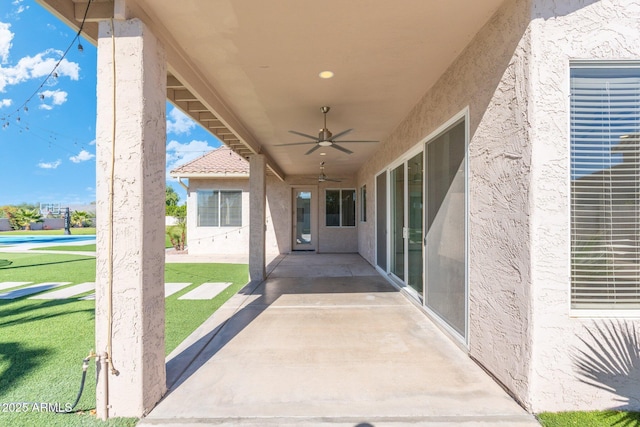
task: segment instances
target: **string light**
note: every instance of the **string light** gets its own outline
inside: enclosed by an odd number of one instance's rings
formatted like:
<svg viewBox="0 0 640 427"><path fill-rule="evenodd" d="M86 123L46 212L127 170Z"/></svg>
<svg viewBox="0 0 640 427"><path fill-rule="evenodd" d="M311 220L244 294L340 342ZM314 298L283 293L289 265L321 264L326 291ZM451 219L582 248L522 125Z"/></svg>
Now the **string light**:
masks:
<svg viewBox="0 0 640 427"><path fill-rule="evenodd" d="M42 82L32 94L12 112L1 118L5 120L21 110L28 111L27 105L37 94L42 101L45 97L40 91L50 79L52 77L57 79L59 75L57 71L58 68L70 50L70 49L80 37L85 24L89 8L93 0L89 0L80 26L78 31L67 48L54 66L50 73L46 76ZM7 121L3 126L3 128L9 127ZM78 46L81 46L80 42Z"/></svg>

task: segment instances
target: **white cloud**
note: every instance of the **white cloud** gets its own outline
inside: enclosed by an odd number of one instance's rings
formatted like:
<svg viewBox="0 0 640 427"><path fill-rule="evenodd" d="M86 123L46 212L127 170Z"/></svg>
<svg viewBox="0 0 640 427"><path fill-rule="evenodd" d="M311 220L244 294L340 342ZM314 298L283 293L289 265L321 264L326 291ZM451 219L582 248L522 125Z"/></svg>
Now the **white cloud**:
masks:
<svg viewBox="0 0 640 427"><path fill-rule="evenodd" d="M50 110L53 108L53 105L61 105L66 102L68 93L59 89L54 91L48 90L43 91L39 94L42 101L42 103L40 106L41 109ZM47 100L51 100L51 104L46 104Z"/></svg>
<svg viewBox="0 0 640 427"><path fill-rule="evenodd" d="M97 145L96 144L96 140L94 139L87 144L91 146Z"/></svg>
<svg viewBox="0 0 640 427"><path fill-rule="evenodd" d="M78 155L74 156L72 156L68 159L70 160L74 163L78 163L82 162L87 161L95 157L95 155L85 150L81 150Z"/></svg>
<svg viewBox="0 0 640 427"><path fill-rule="evenodd" d="M12 40L15 34L11 32L10 29L11 24L0 22L0 63L6 63L8 59L9 53L12 46Z"/></svg>
<svg viewBox="0 0 640 427"><path fill-rule="evenodd" d="M166 129L167 133L182 134L188 134L196 125L194 121L179 110L174 107L168 115L168 118L166 124Z"/></svg>
<svg viewBox="0 0 640 427"><path fill-rule="evenodd" d="M0 99L0 107L8 107L12 105L12 100L10 99Z"/></svg>
<svg viewBox="0 0 640 427"><path fill-rule="evenodd" d="M16 65L7 67L0 66L0 92L4 92L7 86L17 84L26 81L30 79L46 77L51 73L63 52L58 50L49 49L44 52L39 53L33 56L27 56L20 59ZM80 68L77 63L63 59L54 71L58 77L68 77L72 80L78 80ZM55 80L49 80L55 83Z"/></svg>
<svg viewBox="0 0 640 427"><path fill-rule="evenodd" d="M57 159L59 160L57 160L53 162L42 162L38 163L38 167L44 169L55 169L61 164L61 160Z"/></svg>
<svg viewBox="0 0 640 427"><path fill-rule="evenodd" d="M16 7L13 11L13 15L17 15L21 13L28 9L29 9L30 6L24 6L22 3L25 1L23 0L14 0L12 3L12 5Z"/></svg>
<svg viewBox="0 0 640 427"><path fill-rule="evenodd" d="M167 179L171 179L168 172L173 169L199 157L215 148L209 145L210 144L206 141L193 140L187 143L181 143L172 139L167 145L166 153L167 169Z"/></svg>

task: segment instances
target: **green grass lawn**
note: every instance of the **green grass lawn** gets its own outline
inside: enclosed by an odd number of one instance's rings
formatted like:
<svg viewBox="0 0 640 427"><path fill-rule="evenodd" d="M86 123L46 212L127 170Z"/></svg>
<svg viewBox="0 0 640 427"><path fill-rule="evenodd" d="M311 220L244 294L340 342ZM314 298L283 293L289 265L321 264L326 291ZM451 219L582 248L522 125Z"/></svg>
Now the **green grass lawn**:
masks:
<svg viewBox="0 0 640 427"><path fill-rule="evenodd" d="M96 244L90 244L86 245L73 245L63 246L65 245L57 246L50 246L30 249L32 250L61 251L73 251L92 252L96 252Z"/></svg>
<svg viewBox="0 0 640 427"><path fill-rule="evenodd" d="M571 412L549 413L542 413L537 416L544 427L603 427L608 426L631 427L640 426L640 413L636 412L602 411L591 411L589 412Z"/></svg>
<svg viewBox="0 0 640 427"><path fill-rule="evenodd" d="M32 300L22 298L14 300L0 300L0 425L23 426L133 426L136 419L114 419L104 424L88 413L95 407L95 367L91 362L84 393L76 409L83 414L25 413L2 413L2 405L17 402L73 403L79 386L82 360L94 346L94 301L82 301L77 299L55 300ZM169 282L190 282L194 284L166 299L166 354L172 350L223 303L241 288L248 280L247 265L219 264L166 264L165 279ZM64 254L0 253L0 260L7 261L0 265L0 281L68 281L74 284L95 279L95 258ZM202 283L212 281L228 281L234 283L226 292L209 301L196 301L178 300L178 297Z"/></svg>

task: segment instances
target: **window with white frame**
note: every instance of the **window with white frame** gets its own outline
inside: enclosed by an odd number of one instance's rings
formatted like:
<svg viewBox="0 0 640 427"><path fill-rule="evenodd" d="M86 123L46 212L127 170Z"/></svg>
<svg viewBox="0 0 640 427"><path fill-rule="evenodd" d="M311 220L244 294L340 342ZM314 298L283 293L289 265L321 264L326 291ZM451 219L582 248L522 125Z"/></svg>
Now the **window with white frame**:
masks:
<svg viewBox="0 0 640 427"><path fill-rule="evenodd" d="M356 216L356 189L341 189L331 190L327 189L325 194L326 194L325 202L326 208L326 227L340 227L355 226Z"/></svg>
<svg viewBox="0 0 640 427"><path fill-rule="evenodd" d="M571 73L570 136L571 156L571 307L578 309L611 309L640 308L640 64L589 64L572 64Z"/></svg>
<svg viewBox="0 0 640 427"><path fill-rule="evenodd" d="M200 227L214 226L215 227L237 227L242 226L242 191L207 190L197 190L197 225Z"/></svg>

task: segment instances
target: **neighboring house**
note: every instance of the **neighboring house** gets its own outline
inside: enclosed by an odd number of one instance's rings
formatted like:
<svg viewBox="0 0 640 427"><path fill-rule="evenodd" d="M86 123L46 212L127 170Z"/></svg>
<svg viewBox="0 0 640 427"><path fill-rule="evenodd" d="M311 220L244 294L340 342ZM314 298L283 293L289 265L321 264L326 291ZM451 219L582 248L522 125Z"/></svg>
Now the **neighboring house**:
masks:
<svg viewBox="0 0 640 427"><path fill-rule="evenodd" d="M531 412L605 408L640 409L638 332L640 328L640 247L638 235L640 148L634 141L640 132L640 2L633 0L501 0L429 2L424 0L351 2L283 0L276 9L270 2L119 1L99 3L85 29L85 35L98 44L97 206L103 234L110 230L118 263L107 257L107 239L98 242L96 310L96 348L118 354L120 376L109 376L111 415L138 416L153 406L164 393L162 289L162 277L165 158L165 98L214 134L250 165L204 167L209 155L173 172L189 181L190 251L248 250L251 279L263 280L267 251L357 252L372 264ZM87 3L79 0L38 0L77 29ZM314 133L322 119L319 106L333 106L316 141ZM317 179L324 160L328 176L340 182ZM116 316L105 312L112 302ZM235 245L218 246L223 238ZM225 149L209 154L224 157Z"/></svg>
<svg viewBox="0 0 640 427"><path fill-rule="evenodd" d="M187 221L188 253L197 255L236 254L249 254L249 162L226 147L222 146L172 170L170 175L179 179L180 184L184 186L187 192ZM275 231L269 209L266 216L267 253L276 254L280 253L275 236ZM188 185L182 180L188 178Z"/></svg>

